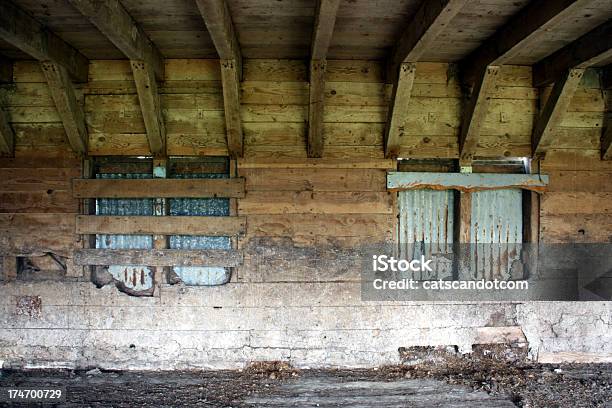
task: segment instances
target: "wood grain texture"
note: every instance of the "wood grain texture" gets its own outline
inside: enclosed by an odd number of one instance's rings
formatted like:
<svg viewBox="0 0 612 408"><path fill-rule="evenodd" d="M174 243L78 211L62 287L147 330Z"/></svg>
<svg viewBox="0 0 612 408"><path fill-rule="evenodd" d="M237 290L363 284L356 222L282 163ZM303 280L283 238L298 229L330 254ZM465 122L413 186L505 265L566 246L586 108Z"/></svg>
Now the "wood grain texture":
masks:
<svg viewBox="0 0 612 408"><path fill-rule="evenodd" d="M238 251L208 250L188 250L166 249L142 250L79 249L74 251L74 263L78 265L111 265L115 264L128 265L171 266L191 267L195 266L218 267L235 267L241 265L243 261L242 253Z"/></svg>
<svg viewBox="0 0 612 408"><path fill-rule="evenodd" d="M236 60L221 60L221 72L223 87L223 99L228 150L232 158L239 158L243 156L244 146L241 113L240 90L239 92L240 77L239 68Z"/></svg>
<svg viewBox="0 0 612 408"><path fill-rule="evenodd" d="M155 75L153 68L147 61L130 61L135 82L141 111L143 119L150 151L155 156L166 156L166 132L161 110L161 105Z"/></svg>
<svg viewBox="0 0 612 408"><path fill-rule="evenodd" d="M147 235L151 234L164 235L192 235L215 236L233 236L245 233L245 217L218 217L208 216L204 217L194 216L106 216L85 215L76 217L76 234L108 234Z"/></svg>
<svg viewBox="0 0 612 408"><path fill-rule="evenodd" d="M309 99L308 122L308 136L307 141L308 157L315 158L322 158L324 145L323 124L325 80L326 64L325 58L319 60L311 60L310 65L310 82Z"/></svg>
<svg viewBox="0 0 612 408"><path fill-rule="evenodd" d="M412 63L402 63L399 67L399 72L397 80L393 87L390 109L387 115L387 123L385 129L385 157L394 158L398 157L404 134L407 118L408 108L410 101L413 86L416 73L416 64Z"/></svg>

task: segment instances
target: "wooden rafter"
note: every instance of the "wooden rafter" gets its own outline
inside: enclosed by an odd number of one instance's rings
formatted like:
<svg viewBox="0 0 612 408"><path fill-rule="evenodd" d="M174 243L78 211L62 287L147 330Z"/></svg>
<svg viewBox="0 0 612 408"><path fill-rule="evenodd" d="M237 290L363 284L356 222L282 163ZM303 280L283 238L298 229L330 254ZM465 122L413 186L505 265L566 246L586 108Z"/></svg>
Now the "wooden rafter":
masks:
<svg viewBox="0 0 612 408"><path fill-rule="evenodd" d="M584 74L584 69L573 69L566 71L564 76L555 82L552 90L535 124L532 137L532 151L534 156L541 156L551 146L554 130L559 124L570 103L573 96Z"/></svg>
<svg viewBox="0 0 612 408"><path fill-rule="evenodd" d="M397 158L400 152L401 138L403 136L405 119L406 120L408 104L410 99L416 71L416 63L402 63L400 66L399 76L393 88L393 92L385 130L385 157Z"/></svg>
<svg viewBox="0 0 612 408"><path fill-rule="evenodd" d="M490 99L489 95L491 90L495 87L496 82L499 75L500 66L488 66L484 71L474 86L467 105L464 111L459 141L460 159L461 162L471 162L477 145L481 127L486 115L488 108Z"/></svg>
<svg viewBox="0 0 612 408"><path fill-rule="evenodd" d="M9 1L1 1L0 6L0 37L11 44L39 61L50 61L65 68L70 76L78 82L86 82L88 78L88 60L79 52L50 31L24 11Z"/></svg>
<svg viewBox="0 0 612 408"><path fill-rule="evenodd" d="M326 59L336 20L336 16L340 1L338 0L319 0L317 4L317 10L315 16L315 21L312 38L311 51L311 57L309 67L309 79L310 83L309 100L309 115L307 144L308 148L308 157L317 158L322 157L324 148L323 125L323 114L324 108L325 86Z"/></svg>
<svg viewBox="0 0 612 408"><path fill-rule="evenodd" d="M120 50L131 60L131 64L150 149L155 156L164 156L166 134L157 89L156 79L162 80L164 76L164 61L156 47L141 28L133 19L118 0L69 0L71 4L85 16Z"/></svg>
<svg viewBox="0 0 612 408"><path fill-rule="evenodd" d="M240 83L242 76L242 58L239 43L234 29L228 4L225 0L195 0L208 31L212 39L221 61L221 76L222 80L228 151L232 158L243 157L243 134L240 115Z"/></svg>
<svg viewBox="0 0 612 408"><path fill-rule="evenodd" d="M70 145L75 152L83 155L87 155L87 146L88 138L84 112L82 107L77 100L73 86L70 80L68 72L64 67L52 62L41 62L41 68L46 78L50 93L62 122Z"/></svg>
<svg viewBox="0 0 612 408"><path fill-rule="evenodd" d="M421 4L419 8L407 25L405 30L394 48L392 55L387 65L387 74L388 82L393 83L399 72L399 65L405 62L417 62L421 56L462 8L467 2L467 0L442 0L430 1L424 0Z"/></svg>
<svg viewBox="0 0 612 408"><path fill-rule="evenodd" d="M557 81L564 76L569 69L578 68L586 68L607 60L612 59L612 21L611 19L583 36L534 65L533 70L533 83L535 87L545 86Z"/></svg>
<svg viewBox="0 0 612 408"><path fill-rule="evenodd" d="M512 18L494 34L462 61L461 70L464 81L468 83L474 83L488 65L499 65L503 64L517 54L521 49L528 49L534 45L545 32L562 20L579 12L593 0L536 0L531 2Z"/></svg>
<svg viewBox="0 0 612 408"><path fill-rule="evenodd" d="M411 20L407 23L406 28L393 51L387 65L387 81L393 84L392 96L385 129L385 156L396 158L400 152L400 142L411 94L416 71L416 63L425 50L432 45L434 41L442 31L468 0L439 0L434 2L423 1Z"/></svg>

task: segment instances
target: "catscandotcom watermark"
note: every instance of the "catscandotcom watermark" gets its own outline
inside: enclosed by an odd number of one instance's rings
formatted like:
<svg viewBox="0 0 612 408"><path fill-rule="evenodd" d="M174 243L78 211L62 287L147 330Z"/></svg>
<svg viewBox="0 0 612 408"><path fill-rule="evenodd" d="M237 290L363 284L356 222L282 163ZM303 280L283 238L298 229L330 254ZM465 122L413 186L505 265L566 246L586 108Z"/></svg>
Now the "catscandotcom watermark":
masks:
<svg viewBox="0 0 612 408"><path fill-rule="evenodd" d="M396 280L374 279L372 282L373 288L377 290L472 290L529 290L529 282L524 280L515 281L491 280L472 280L468 281L462 280L455 280L451 281L442 279L421 281L412 279L400 279Z"/></svg>

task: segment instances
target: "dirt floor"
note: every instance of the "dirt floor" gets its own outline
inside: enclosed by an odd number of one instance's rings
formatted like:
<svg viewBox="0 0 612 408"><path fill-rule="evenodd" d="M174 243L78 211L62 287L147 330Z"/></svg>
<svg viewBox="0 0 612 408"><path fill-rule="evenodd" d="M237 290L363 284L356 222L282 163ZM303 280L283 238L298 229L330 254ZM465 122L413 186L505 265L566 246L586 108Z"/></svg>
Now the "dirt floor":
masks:
<svg viewBox="0 0 612 408"><path fill-rule="evenodd" d="M296 370L283 363L261 363L242 371L160 372L112 372L96 370L84 371L3 371L0 380L0 387L46 385L63 386L67 388L67 402L59 404L43 406L70 407L184 407L309 406L339 406L434 407L596 407L612 407L612 365L546 365L501 363L494 359L455 358L437 362L425 361L369 370Z"/></svg>

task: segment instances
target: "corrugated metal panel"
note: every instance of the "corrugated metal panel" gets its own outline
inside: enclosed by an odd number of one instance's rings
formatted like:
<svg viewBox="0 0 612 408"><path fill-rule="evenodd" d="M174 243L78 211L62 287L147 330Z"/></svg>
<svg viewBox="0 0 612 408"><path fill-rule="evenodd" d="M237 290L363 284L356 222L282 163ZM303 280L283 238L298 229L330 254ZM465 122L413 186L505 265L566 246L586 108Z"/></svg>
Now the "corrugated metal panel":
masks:
<svg viewBox="0 0 612 408"><path fill-rule="evenodd" d="M153 199L113 199L101 198L96 200L96 215L153 215ZM153 286L153 274L151 268L146 266L109 265L109 271L116 279L122 281L128 288L138 291L149 289ZM96 237L96 248L105 249L152 249L152 236L148 235L118 235L98 234ZM134 178L138 179L151 178L150 174L125 173L121 174L117 173L111 174L97 174L95 178Z"/></svg>
<svg viewBox="0 0 612 408"><path fill-rule="evenodd" d="M475 275L475 279L516 279L522 277L522 271L517 271L520 261L521 246L523 239L522 191L518 189L509 189L505 190L497 190L481 191L472 193L471 233L471 241L476 245L472 249L471 269Z"/></svg>
<svg viewBox="0 0 612 408"><path fill-rule="evenodd" d="M177 216L230 216L229 198L173 198L168 200L170 215ZM216 267L173 267L174 271L186 285L200 285L205 286L226 284L230 278L230 272L228 268ZM222 249L227 250L231 249L231 242L230 237L217 237L174 235L169 237L170 248L175 249ZM171 174L171 178L228 178L229 174L219 173L191 173L187 174Z"/></svg>
<svg viewBox="0 0 612 408"><path fill-rule="evenodd" d="M433 259L433 273L428 274L419 272L407 277L421 280L434 279L450 279L453 275L453 256L454 204L454 192L450 190L441 191L435 190L424 189L420 190L409 190L399 192L399 230L400 256L405 259L416 259L423 255L428 259Z"/></svg>

